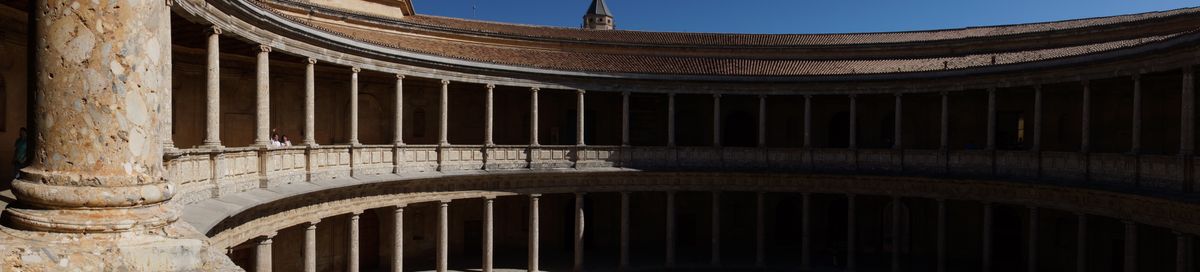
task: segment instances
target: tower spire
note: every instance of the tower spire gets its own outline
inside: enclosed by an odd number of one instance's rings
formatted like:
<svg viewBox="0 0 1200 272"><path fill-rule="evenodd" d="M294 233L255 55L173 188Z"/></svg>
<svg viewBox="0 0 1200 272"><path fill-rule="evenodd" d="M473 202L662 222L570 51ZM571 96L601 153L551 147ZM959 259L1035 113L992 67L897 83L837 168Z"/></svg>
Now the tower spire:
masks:
<svg viewBox="0 0 1200 272"><path fill-rule="evenodd" d="M586 29L603 30L612 30L615 26L611 12L608 8L604 0L593 0L593 1L586 13L583 17L584 21L583 27Z"/></svg>

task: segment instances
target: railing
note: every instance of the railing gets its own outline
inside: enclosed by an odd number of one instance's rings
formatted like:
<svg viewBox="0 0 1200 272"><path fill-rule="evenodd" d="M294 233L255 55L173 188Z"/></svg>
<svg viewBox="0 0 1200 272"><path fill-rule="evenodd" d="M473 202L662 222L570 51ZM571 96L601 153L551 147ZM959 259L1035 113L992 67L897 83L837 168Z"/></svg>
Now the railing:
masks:
<svg viewBox="0 0 1200 272"><path fill-rule="evenodd" d="M882 175L944 176L957 178L1006 179L1034 182L1127 188L1176 193L1190 193L1194 188L1196 161L1190 157L1179 156L1064 152L960 150L834 149L715 147L541 146L526 146L346 145L276 148L186 149L167 154L165 162L168 179L178 185L179 191L175 201L186 204L257 188L268 188L286 183L323 181L384 175L401 175L422 172L503 171L527 169L589 169L622 168L646 170L751 171L875 174Z"/></svg>

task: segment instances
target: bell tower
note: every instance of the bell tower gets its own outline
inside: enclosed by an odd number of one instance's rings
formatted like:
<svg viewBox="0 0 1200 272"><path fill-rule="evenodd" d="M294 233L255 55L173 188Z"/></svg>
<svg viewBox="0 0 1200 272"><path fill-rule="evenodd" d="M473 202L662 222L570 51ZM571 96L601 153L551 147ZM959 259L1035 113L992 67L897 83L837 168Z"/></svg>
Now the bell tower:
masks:
<svg viewBox="0 0 1200 272"><path fill-rule="evenodd" d="M587 12L583 17L583 29L604 30L611 30L615 28L615 25L613 17L604 0L593 0Z"/></svg>

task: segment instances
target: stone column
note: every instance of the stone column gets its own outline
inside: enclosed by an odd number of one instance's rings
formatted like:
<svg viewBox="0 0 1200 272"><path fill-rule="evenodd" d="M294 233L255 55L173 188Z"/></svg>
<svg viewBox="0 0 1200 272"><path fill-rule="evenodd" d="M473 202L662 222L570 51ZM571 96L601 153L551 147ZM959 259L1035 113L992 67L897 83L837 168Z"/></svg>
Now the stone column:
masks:
<svg viewBox="0 0 1200 272"><path fill-rule="evenodd" d="M305 123L304 134L302 144L308 146L316 146L315 135L315 64L317 60L313 58L307 58L306 62L305 83Z"/></svg>
<svg viewBox="0 0 1200 272"><path fill-rule="evenodd" d="M767 147L767 110L766 95L759 95L759 102L758 125L758 147L763 148Z"/></svg>
<svg viewBox="0 0 1200 272"><path fill-rule="evenodd" d="M987 89L988 97L988 106L987 129L987 133L986 150L993 151L996 149L995 143L996 123L996 87L991 87Z"/></svg>
<svg viewBox="0 0 1200 272"><path fill-rule="evenodd" d="M940 198L936 200L937 202L937 229L936 248L937 272L943 272L947 270L945 268L946 264L946 210L945 199L940 199Z"/></svg>
<svg viewBox="0 0 1200 272"><path fill-rule="evenodd" d="M272 260L272 246L275 233L272 233L260 238L256 247L255 264L255 272L271 272L273 267Z"/></svg>
<svg viewBox="0 0 1200 272"><path fill-rule="evenodd" d="M530 130L530 146L539 146L538 135L538 91L541 89L537 87L532 87L531 91Z"/></svg>
<svg viewBox="0 0 1200 272"><path fill-rule="evenodd" d="M848 194L847 197L847 230L846 228L847 241L846 270L851 272L856 270L856 213L856 203L854 194Z"/></svg>
<svg viewBox="0 0 1200 272"><path fill-rule="evenodd" d="M804 95L804 122L803 143L803 147L808 148L812 148L811 139L811 128L812 120L811 101L812 95Z"/></svg>
<svg viewBox="0 0 1200 272"><path fill-rule="evenodd" d="M539 271L538 265L539 261L539 202L540 194L531 194L530 197L529 209L528 242L528 271L531 272Z"/></svg>
<svg viewBox="0 0 1200 272"><path fill-rule="evenodd" d="M666 267L670 268L675 266L675 191L667 191L666 208L667 208L666 229Z"/></svg>
<svg viewBox="0 0 1200 272"><path fill-rule="evenodd" d="M711 213L711 228L710 265L715 267L720 265L720 195L719 191L712 192Z"/></svg>
<svg viewBox="0 0 1200 272"><path fill-rule="evenodd" d="M944 92L940 92L941 100L940 127L940 137L939 150L945 151L949 149L949 108L950 99L947 92L943 91Z"/></svg>
<svg viewBox="0 0 1200 272"><path fill-rule="evenodd" d="M59 2L35 1L40 12L32 12L35 40L30 85L35 86L32 119L36 125L30 133L33 149L32 165L21 169L21 179L13 180L12 189L19 203L9 204L4 212L8 227L45 232L98 233L160 229L178 219L178 209L166 204L174 194L175 187L164 179L161 130L163 115L158 111L164 97L158 92L168 89L171 75L170 7L158 1L113 0L102 4L88 1L74 3L74 7ZM168 239L161 235L144 234L160 240Z"/></svg>
<svg viewBox="0 0 1200 272"><path fill-rule="evenodd" d="M272 50L271 46L264 45L260 45L257 55L256 95L256 139L254 143L255 146L265 147L270 146L270 140L269 136L270 126L270 89L269 54Z"/></svg>
<svg viewBox="0 0 1200 272"><path fill-rule="evenodd" d="M494 206L495 196L488 196L484 198L483 225L483 243L482 272L490 272L493 270L494 248Z"/></svg>
<svg viewBox="0 0 1200 272"><path fill-rule="evenodd" d="M721 120L720 102L721 94L713 94L713 120L712 118L713 126L713 143L712 143L714 147L720 147L722 142L721 141L721 125L720 118Z"/></svg>
<svg viewBox="0 0 1200 272"><path fill-rule="evenodd" d="M583 239L585 223L584 204L584 193L575 193L574 224L573 242L574 248L574 262L573 271L583 271L584 253L584 241Z"/></svg>
<svg viewBox="0 0 1200 272"><path fill-rule="evenodd" d="M438 231L436 251L436 270L439 272L446 272L448 269L448 246L449 230L448 221L450 200L443 200L439 202L438 223Z"/></svg>
<svg viewBox="0 0 1200 272"><path fill-rule="evenodd" d="M304 264L304 272L317 272L316 259L317 257L316 252L317 240L316 233L318 220L308 222L305 232Z"/></svg>
<svg viewBox="0 0 1200 272"><path fill-rule="evenodd" d="M403 271L404 251L404 214L406 205L399 205L394 208L392 231L393 231L393 249L391 258L392 264L392 272L399 272Z"/></svg>
<svg viewBox="0 0 1200 272"><path fill-rule="evenodd" d="M893 149L903 149L902 134L903 117L902 98L902 93L895 94L894 119L894 136Z"/></svg>
<svg viewBox="0 0 1200 272"><path fill-rule="evenodd" d="M619 270L628 270L629 266L629 246L630 224L629 210L630 206L630 199L629 192L620 192L620 226L619 257Z"/></svg>
<svg viewBox="0 0 1200 272"><path fill-rule="evenodd" d="M1136 222L1125 220L1123 223L1125 227L1124 256L1124 272L1134 272L1138 270L1137 259L1137 227Z"/></svg>
<svg viewBox="0 0 1200 272"><path fill-rule="evenodd" d="M1176 237L1176 272L1183 272L1190 271L1191 262L1190 237L1188 234L1176 231L1174 233Z"/></svg>
<svg viewBox="0 0 1200 272"><path fill-rule="evenodd" d="M755 246L755 266L760 268L765 266L765 205L764 204L765 192L756 192L756 215Z"/></svg>
<svg viewBox="0 0 1200 272"><path fill-rule="evenodd" d="M1028 246L1027 253L1027 272L1037 272L1038 232L1038 207L1028 206L1029 214L1028 238L1027 245Z"/></svg>
<svg viewBox="0 0 1200 272"><path fill-rule="evenodd" d="M857 120L857 110L856 95L852 94L849 97L850 104L849 121L849 132L848 147L852 150L857 149L857 126L856 128Z"/></svg>
<svg viewBox="0 0 1200 272"><path fill-rule="evenodd" d="M161 89L163 94L159 104L161 117L159 134L162 142L162 148L165 150L175 150L173 139L173 101L174 85L173 83L174 75L164 77L162 84L165 88ZM169 41L168 45L158 44L158 46L169 51L173 48L172 44L173 40L170 24L157 26L160 30L166 30L159 33L163 40ZM173 63L173 54L169 53L160 61L164 63ZM167 2L166 5L173 5L172 2Z"/></svg>
<svg viewBox="0 0 1200 272"><path fill-rule="evenodd" d="M1077 235L1076 272L1087 272L1087 253L1088 249L1087 242L1087 215L1082 213L1077 213Z"/></svg>
<svg viewBox="0 0 1200 272"><path fill-rule="evenodd" d="M349 235L348 241L347 272L355 272L359 271L360 263L360 257L359 222L362 211L356 211L351 214L349 221L349 227L348 231Z"/></svg>
<svg viewBox="0 0 1200 272"><path fill-rule="evenodd" d="M1041 151L1041 141L1043 117L1042 88L1040 84L1035 86L1034 119L1034 129L1032 145L1032 151Z"/></svg>
<svg viewBox="0 0 1200 272"><path fill-rule="evenodd" d="M395 109L393 121L394 123L394 145L401 146L405 145L403 138L404 133L403 126L403 118L404 106L403 99L404 95L403 86L404 75L400 74L396 74L395 95Z"/></svg>
<svg viewBox="0 0 1200 272"><path fill-rule="evenodd" d="M351 70L349 109L349 127L348 136L350 145L359 145L361 144L358 137L358 125L359 101L358 96L359 92L358 89L359 87L358 80L361 69L357 67L352 67Z"/></svg>
<svg viewBox="0 0 1200 272"><path fill-rule="evenodd" d="M801 233L801 270L811 270L811 252L810 248L811 234L811 212L811 193L803 193L802 196Z"/></svg>
<svg viewBox="0 0 1200 272"><path fill-rule="evenodd" d="M991 270L991 252L992 236L991 232L992 224L992 203L984 203L983 207L984 211L982 238L982 271L986 272Z"/></svg>
<svg viewBox="0 0 1200 272"><path fill-rule="evenodd" d="M891 247L891 271L898 272L900 271L901 240L900 236L901 232L900 224L902 215L902 206L901 197L897 196L892 196L892 216L891 236L892 234Z"/></svg>
<svg viewBox="0 0 1200 272"><path fill-rule="evenodd" d="M629 111L630 101L630 92L626 91L622 93L622 141L621 139L622 146L630 146L630 131L629 127L630 115Z"/></svg>
<svg viewBox="0 0 1200 272"><path fill-rule="evenodd" d="M222 31L220 28L213 26L206 29L209 31L207 54L206 89L207 102L206 105L206 137L202 144L209 148L221 148L220 133L220 59L219 42Z"/></svg>
<svg viewBox="0 0 1200 272"><path fill-rule="evenodd" d="M581 89L577 91L577 95L576 134L576 146L585 146L585 105L584 96L586 91Z"/></svg>
<svg viewBox="0 0 1200 272"><path fill-rule="evenodd" d="M1195 116L1194 73L1191 65L1187 65L1182 70L1181 110L1180 137L1180 150L1179 154L1185 156L1189 156L1193 154L1194 150L1194 130Z"/></svg>
<svg viewBox="0 0 1200 272"><path fill-rule="evenodd" d="M675 93L668 93L668 134L667 138L668 147L676 147L675 136Z"/></svg>
<svg viewBox="0 0 1200 272"><path fill-rule="evenodd" d="M487 84L486 87L485 110L485 117L484 146L494 146L493 136L494 126L494 94L495 84Z"/></svg>
<svg viewBox="0 0 1200 272"><path fill-rule="evenodd" d="M1080 151L1084 153L1090 152L1090 134L1091 102L1091 96L1090 81L1086 80L1081 81L1082 87L1082 104L1081 143Z"/></svg>
<svg viewBox="0 0 1200 272"><path fill-rule="evenodd" d="M1142 95L1140 74L1135 74L1132 76L1133 82L1133 103L1132 138L1131 153L1136 154L1140 153L1141 147L1142 108Z"/></svg>
<svg viewBox="0 0 1200 272"><path fill-rule="evenodd" d="M441 82L442 86L440 95L439 112L440 110L439 119L439 140L438 142L439 146L447 146L451 144L448 141L448 86L451 82L448 80L442 80Z"/></svg>

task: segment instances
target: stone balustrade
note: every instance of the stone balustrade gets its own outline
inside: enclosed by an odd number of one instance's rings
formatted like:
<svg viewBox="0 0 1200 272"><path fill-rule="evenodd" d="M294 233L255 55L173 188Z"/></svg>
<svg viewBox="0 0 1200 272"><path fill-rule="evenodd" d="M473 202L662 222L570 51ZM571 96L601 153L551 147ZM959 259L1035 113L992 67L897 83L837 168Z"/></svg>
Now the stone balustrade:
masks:
<svg viewBox="0 0 1200 272"><path fill-rule="evenodd" d="M889 149L812 149L788 148L708 147L547 146L403 145L329 145L325 146L273 148L182 149L166 156L167 179L179 185L180 193L177 202L188 204L257 188L266 188L287 183L427 172L500 171L558 169L587 169L620 168L642 170L753 171L884 175L938 176L956 178L994 179L1151 192L1191 193L1194 187L1196 160L1178 156L1064 152L959 150L952 151Z"/></svg>

